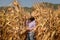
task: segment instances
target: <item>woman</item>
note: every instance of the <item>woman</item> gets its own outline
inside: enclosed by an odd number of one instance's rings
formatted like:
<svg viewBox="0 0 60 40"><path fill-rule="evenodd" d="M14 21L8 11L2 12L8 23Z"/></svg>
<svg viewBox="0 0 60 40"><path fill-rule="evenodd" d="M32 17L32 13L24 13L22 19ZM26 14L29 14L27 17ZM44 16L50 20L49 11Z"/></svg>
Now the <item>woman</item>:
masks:
<svg viewBox="0 0 60 40"><path fill-rule="evenodd" d="M35 19L36 18L32 17L28 19L30 20L27 21L28 29L29 30L28 33L27 40L34 40L34 33L36 32L34 32L36 25Z"/></svg>

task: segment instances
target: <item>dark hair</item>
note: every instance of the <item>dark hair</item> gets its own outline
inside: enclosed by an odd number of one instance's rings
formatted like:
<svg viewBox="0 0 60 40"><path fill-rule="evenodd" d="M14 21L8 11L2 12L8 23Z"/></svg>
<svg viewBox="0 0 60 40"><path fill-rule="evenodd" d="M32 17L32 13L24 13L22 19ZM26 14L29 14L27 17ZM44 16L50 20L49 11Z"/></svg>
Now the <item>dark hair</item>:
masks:
<svg viewBox="0 0 60 40"><path fill-rule="evenodd" d="M36 18L32 17L28 19L31 21L34 21L35 19Z"/></svg>

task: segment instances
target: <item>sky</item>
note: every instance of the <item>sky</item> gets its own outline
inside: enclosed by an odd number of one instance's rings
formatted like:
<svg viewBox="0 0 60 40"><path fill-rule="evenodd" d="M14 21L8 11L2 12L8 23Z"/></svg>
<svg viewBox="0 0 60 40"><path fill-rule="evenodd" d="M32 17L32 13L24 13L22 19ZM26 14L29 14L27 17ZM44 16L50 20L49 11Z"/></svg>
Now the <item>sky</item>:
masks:
<svg viewBox="0 0 60 40"><path fill-rule="evenodd" d="M18 0L19 3L24 7L30 7L36 2L47 2L55 4L60 4L60 0ZM8 6L12 1L13 0L0 0L0 6Z"/></svg>

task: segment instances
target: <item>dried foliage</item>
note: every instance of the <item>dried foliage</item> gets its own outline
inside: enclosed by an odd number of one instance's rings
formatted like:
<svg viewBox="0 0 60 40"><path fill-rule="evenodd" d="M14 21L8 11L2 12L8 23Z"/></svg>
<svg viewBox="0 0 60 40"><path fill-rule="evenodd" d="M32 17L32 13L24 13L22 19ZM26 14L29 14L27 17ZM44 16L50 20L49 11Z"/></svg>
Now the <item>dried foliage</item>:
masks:
<svg viewBox="0 0 60 40"><path fill-rule="evenodd" d="M60 36L60 30L59 32L60 28L60 20L59 15L60 17L60 10L59 12L60 9L55 10L52 8L46 8L45 5L37 5L33 7L36 9L36 10L32 12L32 16L34 16L36 20L37 26L35 27L37 27L35 36L36 38L36 40L59 40ZM59 36L58 37L58 35L59 35Z"/></svg>
<svg viewBox="0 0 60 40"><path fill-rule="evenodd" d="M25 12L23 8L20 6L19 5L15 0L14 5L15 6L8 8L6 12L3 10L1 11L0 9L0 40L26 40L27 31L26 22L26 21L30 16L29 12ZM46 7L45 4L38 4L34 6L34 8L35 10L30 14L35 18L36 22L36 28L37 26L35 33L36 31L35 36L34 38L36 38L36 40L60 40L60 9L54 10L53 7L49 8Z"/></svg>
<svg viewBox="0 0 60 40"><path fill-rule="evenodd" d="M1 40L25 40L26 36L25 32L26 34L26 28L25 23L26 19L25 15L26 11L25 13L24 10L21 6L20 8L18 4L16 4L17 2L15 0L14 5L14 6L7 9L7 11L5 13L1 12L0 15L0 26L2 26L2 29L0 29L1 30L0 33L1 38L0 36ZM5 19L4 17L5 15ZM2 30L2 34L1 32ZM16 2L16 3L15 4L15 2Z"/></svg>

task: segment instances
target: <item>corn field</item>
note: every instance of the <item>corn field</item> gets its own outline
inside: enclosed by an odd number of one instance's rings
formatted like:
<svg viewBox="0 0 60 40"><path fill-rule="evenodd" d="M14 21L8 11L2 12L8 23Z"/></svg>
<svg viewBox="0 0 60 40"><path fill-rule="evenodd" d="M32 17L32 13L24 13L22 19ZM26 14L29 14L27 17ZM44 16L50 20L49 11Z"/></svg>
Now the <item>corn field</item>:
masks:
<svg viewBox="0 0 60 40"><path fill-rule="evenodd" d="M48 8L50 7L46 7L46 5L42 4L37 4L32 7L35 9L35 10L31 12L31 14L30 16L30 13L23 10L25 9L20 6L19 5L18 3L14 2L13 4L14 6L7 9L7 11L3 10L0 10L0 40L26 40L27 32L26 20L29 18L30 18L31 15L34 17L36 22L36 26L37 28L36 29L34 38L37 40L60 40L60 9L59 8L56 10L53 9L53 7Z"/></svg>

